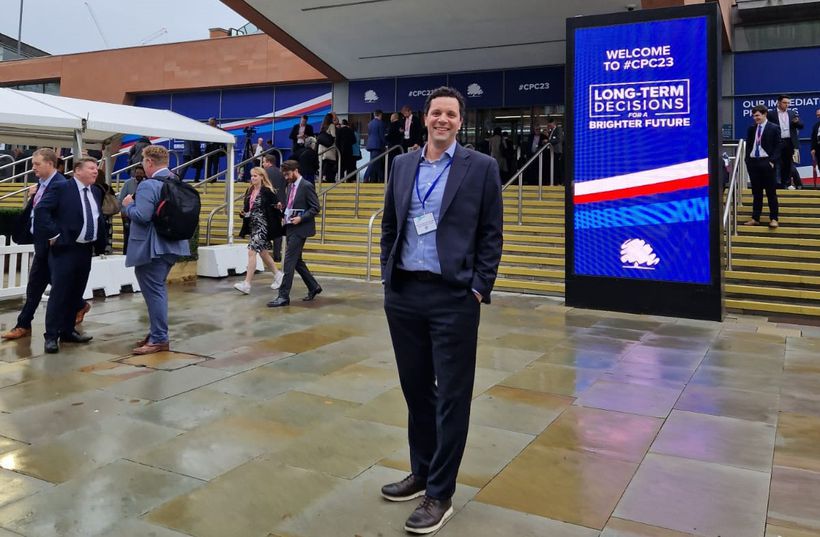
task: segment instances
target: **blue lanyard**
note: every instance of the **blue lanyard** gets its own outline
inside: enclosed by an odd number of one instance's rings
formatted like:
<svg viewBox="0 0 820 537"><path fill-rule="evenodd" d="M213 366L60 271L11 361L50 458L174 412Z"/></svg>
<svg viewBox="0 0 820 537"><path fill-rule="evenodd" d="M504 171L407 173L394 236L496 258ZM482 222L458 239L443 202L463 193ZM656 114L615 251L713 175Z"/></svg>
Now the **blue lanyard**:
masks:
<svg viewBox="0 0 820 537"><path fill-rule="evenodd" d="M452 163L453 158L451 157L448 162L433 182L427 191L423 198L422 197L419 190L419 180L420 176L421 164L417 167L415 178L415 188L417 197L422 205L422 208L425 209L426 202L439 181L445 172L448 170Z"/></svg>

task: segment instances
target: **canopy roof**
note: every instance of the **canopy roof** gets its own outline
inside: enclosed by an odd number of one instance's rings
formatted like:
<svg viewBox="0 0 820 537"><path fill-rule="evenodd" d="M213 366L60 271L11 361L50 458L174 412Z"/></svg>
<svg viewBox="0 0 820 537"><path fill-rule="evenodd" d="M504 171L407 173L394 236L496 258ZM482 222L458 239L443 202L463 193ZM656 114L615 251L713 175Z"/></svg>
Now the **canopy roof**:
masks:
<svg viewBox="0 0 820 537"><path fill-rule="evenodd" d="M15 90L0 87L0 142L36 145L71 145L75 130L81 130L84 144L98 144L115 136L127 134L231 144L235 143L234 135L170 111L115 104Z"/></svg>

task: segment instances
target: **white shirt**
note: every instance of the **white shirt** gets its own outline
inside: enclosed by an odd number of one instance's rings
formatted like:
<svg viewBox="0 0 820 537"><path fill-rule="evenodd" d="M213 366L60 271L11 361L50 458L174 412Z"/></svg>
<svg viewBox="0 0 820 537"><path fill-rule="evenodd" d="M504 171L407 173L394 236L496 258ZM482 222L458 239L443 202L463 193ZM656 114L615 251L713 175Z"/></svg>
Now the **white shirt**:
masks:
<svg viewBox="0 0 820 537"><path fill-rule="evenodd" d="M788 115L788 111L782 111L778 108L777 110L779 123L781 134L781 139L789 139L791 135L790 132L790 127Z"/></svg>
<svg viewBox="0 0 820 537"><path fill-rule="evenodd" d="M405 118L405 122L404 139L409 141L410 137L410 132L412 124L412 115Z"/></svg>
<svg viewBox="0 0 820 537"><path fill-rule="evenodd" d="M304 125L300 124L297 136L297 143L300 144L304 144L305 142L305 135L306 125Z"/></svg>
<svg viewBox="0 0 820 537"><path fill-rule="evenodd" d="M77 179L73 179L81 199L81 205L83 208L83 226L76 240L79 243L95 242L98 233L99 209L95 200L92 190ZM86 194L83 190L88 188L87 194L92 212L94 233L92 240L88 241L84 240L87 228L89 224L87 220L85 209L85 203L84 199Z"/></svg>
<svg viewBox="0 0 820 537"><path fill-rule="evenodd" d="M768 158L769 156L767 152L763 149L762 144L762 136L768 122L769 121L765 121L756 128L755 135L751 155L752 158ZM759 147L759 156L756 156L755 150ZM757 133L759 128L760 134L760 140L758 140Z"/></svg>

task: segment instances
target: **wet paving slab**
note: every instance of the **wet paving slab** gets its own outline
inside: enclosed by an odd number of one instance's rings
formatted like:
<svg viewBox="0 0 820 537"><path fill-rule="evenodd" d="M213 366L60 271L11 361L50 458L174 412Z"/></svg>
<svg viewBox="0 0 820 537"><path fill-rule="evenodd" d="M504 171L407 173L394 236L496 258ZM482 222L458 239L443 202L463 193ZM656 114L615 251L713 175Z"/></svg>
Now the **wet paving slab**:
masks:
<svg viewBox="0 0 820 537"><path fill-rule="evenodd" d="M137 358L129 353L146 329L148 319L140 296L128 294L95 301L82 329L95 337L88 345L65 345L58 355L43 354L42 311L38 311L32 338L0 343L0 535L110 537L302 537L399 535L415 503L389 503L380 498L379 487L408 473L407 412L383 312L380 286L344 280L323 280L324 293L314 302L273 311L265 307L269 291L240 295L231 289L235 278L171 286L171 351ZM482 312L470 431L454 500L455 516L437 533L442 536L671 537L820 537L820 332L795 324L771 323L764 317L731 315L722 323L571 309L552 298L499 294ZM0 327L12 327L20 301L0 303Z"/></svg>

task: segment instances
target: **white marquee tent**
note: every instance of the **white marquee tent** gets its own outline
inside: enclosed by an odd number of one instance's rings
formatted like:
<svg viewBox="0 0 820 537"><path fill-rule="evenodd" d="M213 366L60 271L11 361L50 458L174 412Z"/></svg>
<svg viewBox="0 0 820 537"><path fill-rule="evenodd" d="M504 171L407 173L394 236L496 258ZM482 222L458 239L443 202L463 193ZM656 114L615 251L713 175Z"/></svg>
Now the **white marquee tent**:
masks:
<svg viewBox="0 0 820 537"><path fill-rule="evenodd" d="M161 110L108 103L0 88L0 143L46 146L72 146L76 155L80 154L85 144L98 146L105 142L109 142L125 134L150 136L226 144L228 152L228 162L234 162L234 136L224 131L167 110ZM228 188L228 199L234 199L234 166L228 166L226 181ZM228 236L233 236L233 211L229 211Z"/></svg>

